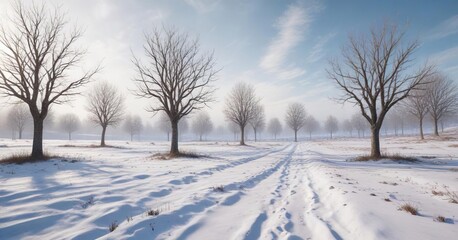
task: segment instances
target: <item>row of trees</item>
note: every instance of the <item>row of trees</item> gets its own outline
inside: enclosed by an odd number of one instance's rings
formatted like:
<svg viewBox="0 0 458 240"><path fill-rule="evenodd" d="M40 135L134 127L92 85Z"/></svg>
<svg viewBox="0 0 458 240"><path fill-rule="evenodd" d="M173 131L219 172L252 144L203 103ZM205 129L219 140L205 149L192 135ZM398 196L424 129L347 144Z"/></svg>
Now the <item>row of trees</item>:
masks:
<svg viewBox="0 0 458 240"><path fill-rule="evenodd" d="M35 159L43 158L43 125L52 105L66 103L74 96L80 94L81 87L87 85L99 70L98 65L87 71L80 71L86 51L77 44L83 33L77 29L72 31L67 28L68 22L58 8L51 10L44 5L34 4L26 8L21 1L17 1L10 22L4 22L0 30L0 93L14 103L25 103L30 113L34 128L32 152L31 157ZM348 42L342 49L342 57L331 60L327 72L330 78L342 92L340 101L355 104L370 127L371 135L371 157L380 159L380 130L390 110L404 101L416 102L423 97L427 99L426 112L431 114L434 120L436 135L438 121L451 111L456 95L454 88L448 81L440 80L433 66L425 64L413 70L413 54L420 44L415 41L406 43L404 40L405 32L399 30L396 25L386 24L381 28L373 28L370 33L359 37L350 37ZM178 142L179 122L191 113L204 108L212 101L215 89L212 85L218 71L215 60L212 53L202 53L198 41L173 29L154 29L151 34L147 34L142 56L134 55L132 60L136 75L132 78L138 87L134 94L139 97L152 100L149 111L154 113L161 112L167 116L172 130L170 155L179 155ZM227 97L224 111L226 118L240 129L240 144L245 144L245 127L250 125L256 134L265 124L264 110L252 86L239 82ZM93 121L102 127L101 145L105 145L105 133L108 126L117 124L122 120L124 100L120 93L111 85L105 81L96 85L88 95L89 104L87 108ZM294 102L288 107L285 122L294 131L297 141L297 132L305 126L307 115L303 106ZM337 130L336 119L330 118L324 124L331 134ZM426 114L423 107L421 115Z"/></svg>
<svg viewBox="0 0 458 240"><path fill-rule="evenodd" d="M13 102L26 104L33 121L33 142L31 159L43 159L43 124L52 105L66 103L74 96L80 94L81 87L87 85L100 68L96 66L90 71L80 71L86 51L77 44L83 33L77 29L69 32L68 22L59 8L50 9L45 5L32 4L26 7L22 1L17 1L14 7L14 13L8 22L4 22L0 30L0 93ZM212 96L214 89L211 85L218 71L215 67L215 61L212 53L202 55L197 39L193 39L172 29L156 29L146 37L143 59L134 55L133 62L137 75L133 78L137 85L136 96L154 100L149 110L153 112L163 112L169 117L172 130L171 155L178 155L178 123L183 118L196 110L200 110L213 100ZM91 114L91 119L102 127L101 145L105 145L105 133L108 126L118 124L123 114L123 98L109 83L97 84L88 96L89 103L88 110Z"/></svg>

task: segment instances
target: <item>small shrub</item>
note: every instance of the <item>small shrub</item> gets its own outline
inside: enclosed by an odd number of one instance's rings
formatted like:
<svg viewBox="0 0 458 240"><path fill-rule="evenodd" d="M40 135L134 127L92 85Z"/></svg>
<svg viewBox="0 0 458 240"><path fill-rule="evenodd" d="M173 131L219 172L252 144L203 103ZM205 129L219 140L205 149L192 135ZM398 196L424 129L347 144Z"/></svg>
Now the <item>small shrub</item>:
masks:
<svg viewBox="0 0 458 240"><path fill-rule="evenodd" d="M388 202L392 202L391 201L389 198L385 198L384 201Z"/></svg>
<svg viewBox="0 0 458 240"><path fill-rule="evenodd" d="M112 222L109 226L109 231L112 232L116 229L118 228L119 224L118 225L117 221Z"/></svg>
<svg viewBox="0 0 458 240"><path fill-rule="evenodd" d="M126 218L127 222L129 222L133 220L133 217L131 216L129 217L128 215Z"/></svg>
<svg viewBox="0 0 458 240"><path fill-rule="evenodd" d="M402 210L408 212L413 215L418 215L418 208L412 205L413 204L406 203L402 205L401 205L398 210Z"/></svg>
<svg viewBox="0 0 458 240"><path fill-rule="evenodd" d="M435 221L440 222L446 222L446 218L440 215L436 217L435 220Z"/></svg>
<svg viewBox="0 0 458 240"><path fill-rule="evenodd" d="M371 192L370 196L376 196L376 194L372 193Z"/></svg>
<svg viewBox="0 0 458 240"><path fill-rule="evenodd" d="M223 185L218 186L212 187L213 191L218 192L224 192L225 190Z"/></svg>
<svg viewBox="0 0 458 240"><path fill-rule="evenodd" d="M147 211L147 215L150 216L156 216L160 214L160 213L159 209L151 209Z"/></svg>

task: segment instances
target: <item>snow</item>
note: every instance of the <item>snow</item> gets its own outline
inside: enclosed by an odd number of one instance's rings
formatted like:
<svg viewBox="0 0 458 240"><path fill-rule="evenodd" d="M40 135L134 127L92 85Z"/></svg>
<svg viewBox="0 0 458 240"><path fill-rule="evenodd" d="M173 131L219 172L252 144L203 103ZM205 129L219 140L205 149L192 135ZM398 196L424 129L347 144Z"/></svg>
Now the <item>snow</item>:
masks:
<svg viewBox="0 0 458 240"><path fill-rule="evenodd" d="M450 203L446 196L434 196L432 190L458 192L458 142L452 139L419 141L412 137L382 139L383 151L411 156L422 156L421 161L412 163L387 160L376 162L351 162L346 160L368 152L369 146L368 139L348 139L305 141L300 143L280 142L257 142L244 147L228 142L185 142L179 146L185 151L206 154L203 158L182 158L170 160L160 160L151 156L159 152L167 152L169 144L165 142L109 142L117 148L88 148L95 141L45 141L46 151L61 156L68 156L68 160L59 159L20 165L0 165L0 239L266 239L451 239L458 234L458 204ZM27 140L0 140L0 155L7 156L11 153L29 151L31 142ZM419 215L415 216L397 209L403 203L410 203L419 208ZM446 224L434 220L438 215L446 216ZM159 216L148 216L147 210L159 210ZM109 226L114 222L120 225L111 233ZM217 190L220 185L224 191Z"/></svg>

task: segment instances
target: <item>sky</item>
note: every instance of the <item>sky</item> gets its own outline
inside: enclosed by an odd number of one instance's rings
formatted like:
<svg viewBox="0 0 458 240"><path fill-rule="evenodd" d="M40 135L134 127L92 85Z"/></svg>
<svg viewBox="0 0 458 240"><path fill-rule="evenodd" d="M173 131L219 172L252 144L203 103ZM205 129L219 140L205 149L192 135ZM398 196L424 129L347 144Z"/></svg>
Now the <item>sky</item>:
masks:
<svg viewBox="0 0 458 240"><path fill-rule="evenodd" d="M131 94L135 87L132 80L135 74L131 56L143 56L142 46L145 42L145 34L158 27L172 27L198 38L203 52L214 52L217 67L221 69L214 84L217 89L215 99L208 110L216 126L226 124L223 112L225 98L235 83L242 81L253 85L266 110L267 119L277 117L282 121L288 104L294 102L303 103L308 113L323 121L331 114L343 118L349 117L357 110L353 106L340 104L332 99L340 92L326 74L329 59L340 55L342 46L346 43L350 34L363 34L373 27L381 26L385 21L395 22L407 30L406 41L418 39L421 45L415 54L415 63L421 64L427 61L436 64L437 68L453 79L458 80L458 1L449 0L435 1L398 1L394 0L378 1L372 0L326 1L234 0L229 1L215 0L155 0L133 1L111 0L48 0L49 5L59 4L66 12L70 25L84 28L84 34L79 44L88 50L83 67L89 69L101 63L102 69L95 77L94 81L105 80L116 85L126 98L126 113L137 114L154 121L152 114L145 111L149 104L156 104L150 100L136 98ZM83 118L87 116L84 89L82 96L76 97L70 105L56 106L53 110L59 114L75 112ZM8 23L6 16L11 13L11 0L0 0L0 18L2 26ZM0 108L7 107L3 103Z"/></svg>

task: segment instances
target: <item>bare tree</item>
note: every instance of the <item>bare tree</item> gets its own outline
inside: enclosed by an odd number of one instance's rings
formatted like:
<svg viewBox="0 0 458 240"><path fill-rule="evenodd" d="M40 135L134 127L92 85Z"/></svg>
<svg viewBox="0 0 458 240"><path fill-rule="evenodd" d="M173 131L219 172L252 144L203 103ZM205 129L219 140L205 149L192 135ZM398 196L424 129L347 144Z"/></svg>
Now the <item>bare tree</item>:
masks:
<svg viewBox="0 0 458 240"><path fill-rule="evenodd" d="M356 129L358 133L358 134L359 139L362 135L363 138L365 135L365 130L369 128L369 125L366 119L360 114L357 113L352 116L351 121L354 126L354 129Z"/></svg>
<svg viewBox="0 0 458 240"><path fill-rule="evenodd" d="M448 114L451 114L457 111L458 95L458 90L455 84L452 80L447 78L442 74L433 75L427 90L427 100L430 114L434 124L434 135L439 136L438 127L439 122L443 118Z"/></svg>
<svg viewBox="0 0 458 240"><path fill-rule="evenodd" d="M237 138L239 133L240 133L240 127L235 123L231 121L228 126L229 131L233 134L234 140L235 142Z"/></svg>
<svg viewBox="0 0 458 240"><path fill-rule="evenodd" d="M91 121L98 124L102 127L101 141L101 146L106 146L105 142L105 138L106 130L108 126L116 126L122 121L122 117L124 113L124 99L121 94L116 87L107 82L98 82L91 91L88 95L88 104L87 109L91 116Z"/></svg>
<svg viewBox="0 0 458 240"><path fill-rule="evenodd" d="M294 132L294 139L296 143L297 141L297 133L305 124L307 115L305 109L303 105L299 103L293 103L288 106L288 108L286 114L285 120L287 124Z"/></svg>
<svg viewBox="0 0 458 240"><path fill-rule="evenodd" d="M309 140L313 139L312 138L312 133L319 130L320 126L319 122L311 115L308 115L304 126L304 130L309 134Z"/></svg>
<svg viewBox="0 0 458 240"><path fill-rule="evenodd" d="M8 114L7 121L8 121L8 125L12 128L12 136L13 140L15 137L15 133L17 130L18 134L18 139L22 139L23 132L27 124L30 122L31 118L30 112L27 105L23 104L18 104L20 105L16 105L12 106Z"/></svg>
<svg viewBox="0 0 458 240"><path fill-rule="evenodd" d="M34 4L29 7L24 6L22 1L17 1L14 10L14 16L0 28L0 89L2 94L15 99L28 105L33 121L34 130L33 135L33 143L31 157L35 159L43 157L43 123L48 113L50 107L54 104L61 104L69 100L73 96L79 94L78 89L90 81L91 77L96 73L97 69L83 73L78 77L75 71L85 55L85 51L78 48L77 43L82 34L78 29L66 34L66 28L68 23L60 9L56 8L51 11L44 5L40 6Z"/></svg>
<svg viewBox="0 0 458 240"><path fill-rule="evenodd" d="M279 135L282 131L282 126L278 118L274 118L270 120L268 126L268 131L273 135L275 140L276 140L278 133Z"/></svg>
<svg viewBox="0 0 458 240"><path fill-rule="evenodd" d="M333 136L333 132L334 134L337 130L338 132L338 122L337 118L331 115L331 116L328 117L325 123L325 129L330 133L330 137L332 140Z"/></svg>
<svg viewBox="0 0 458 240"><path fill-rule="evenodd" d="M72 113L70 113L63 115L60 119L60 124L59 124L61 128L62 129L68 133L68 140L72 140L72 133L78 130L78 129L81 125L80 120L76 114Z"/></svg>
<svg viewBox="0 0 458 240"><path fill-rule="evenodd" d="M346 130L349 134L351 138L352 137L353 129L354 131L354 126L352 122L348 119L346 121L345 119L343 123L342 124L342 128Z"/></svg>
<svg viewBox="0 0 458 240"><path fill-rule="evenodd" d="M392 112L393 116L393 121L395 121L395 125L396 129L400 128L401 132L401 135L404 136L404 131L406 123L406 114L405 107L403 104L399 104L394 107ZM395 130L395 134L397 135L397 133Z"/></svg>
<svg viewBox="0 0 458 240"><path fill-rule="evenodd" d="M140 134L144 127L141 119L140 116L132 116L130 115L126 117L124 121L123 127L126 132L130 134L130 140L133 141L133 136Z"/></svg>
<svg viewBox="0 0 458 240"><path fill-rule="evenodd" d="M225 115L228 120L237 124L240 130L241 135L240 140L240 145L245 145L245 127L254 117L259 101L255 94L254 89L252 86L242 82L239 82L234 86L226 100L226 103L224 111Z"/></svg>
<svg viewBox="0 0 458 240"><path fill-rule="evenodd" d="M210 116L205 112L200 112L194 119L192 123L192 128L195 134L197 134L199 137L199 141L202 141L202 137L207 134L213 131L213 123L210 118Z"/></svg>
<svg viewBox="0 0 458 240"><path fill-rule="evenodd" d="M156 30L151 34L146 36L146 43L144 49L147 61L143 62L134 56L133 62L137 71L137 77L134 79L138 86L137 96L155 99L157 103L151 106L150 111L155 112L164 111L170 119L172 130L172 138L170 154L175 155L179 154L178 143L178 124L181 119L196 110L203 109L209 102L213 101L212 96L215 89L210 85L214 81L217 70L215 70L215 61L212 54L202 55L197 38L193 41L185 34L181 34L174 30L162 29L165 31Z"/></svg>
<svg viewBox="0 0 458 240"><path fill-rule="evenodd" d="M427 97L427 93L426 91L422 89L417 89L419 90L414 90L411 92L409 97L404 100L404 104L406 111L416 118L418 121L420 134L420 138L423 140L424 139L423 126L423 122L425 117L429 111L429 106Z"/></svg>
<svg viewBox="0 0 458 240"><path fill-rule="evenodd" d="M329 76L343 92L341 102L349 102L353 103L360 108L361 113L370 125L372 137L371 140L371 157L376 158L381 158L379 133L385 117L389 110L399 102L409 96L412 90L419 88L425 78L432 74L433 68L425 65L417 71L412 70L412 56L418 45L417 41L405 45L403 41L405 34L399 31L397 26L386 24L380 29L373 29L369 35L360 38L350 37L349 42L342 50L343 60L340 64L338 61L331 61L329 69L327 71Z"/></svg>
<svg viewBox="0 0 458 240"><path fill-rule="evenodd" d="M160 116L159 122L158 125L159 129L163 132L167 134L167 141L170 141L170 134L172 131L171 122L170 124L170 119L164 111Z"/></svg>
<svg viewBox="0 0 458 240"><path fill-rule="evenodd" d="M257 140L257 133L261 132L264 129L265 125L265 113L264 108L262 105L258 104L257 105L254 109L253 117L249 122L253 130L255 138L255 143Z"/></svg>

